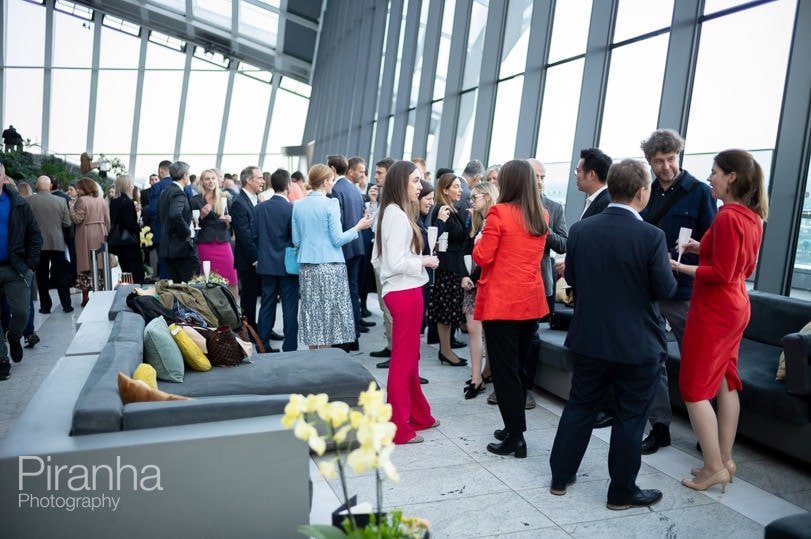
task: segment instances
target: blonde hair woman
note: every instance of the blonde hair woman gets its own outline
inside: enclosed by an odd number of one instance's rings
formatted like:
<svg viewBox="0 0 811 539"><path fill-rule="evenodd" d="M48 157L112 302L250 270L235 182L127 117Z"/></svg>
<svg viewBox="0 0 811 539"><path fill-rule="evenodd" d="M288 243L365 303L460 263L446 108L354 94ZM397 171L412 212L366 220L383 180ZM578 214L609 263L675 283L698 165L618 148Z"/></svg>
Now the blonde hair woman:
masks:
<svg viewBox="0 0 811 539"><path fill-rule="evenodd" d="M207 260L211 262L211 270L216 272L228 280L230 290L236 299L238 295L236 271L234 267L234 257L230 241L231 235L230 225L231 219L228 197L220 189L216 171L212 169L207 169L201 172L197 189L199 194L191 200L191 209L200 211L199 226L197 237L198 256L201 262Z"/></svg>
<svg viewBox="0 0 811 539"><path fill-rule="evenodd" d="M132 178L128 175L119 175L115 182L115 191L118 195L109 201L110 224L111 229L116 226L131 233L137 241L132 245L111 247L110 251L118 257L122 272L132 273L134 283L143 283L144 277L144 269L139 240L140 230L133 194L134 187Z"/></svg>
<svg viewBox="0 0 811 539"><path fill-rule="evenodd" d="M464 291L462 303L462 309L466 317L471 363L471 378L465 389L465 399L472 399L485 389L485 379L490 378L490 369L489 360L486 370L488 375L484 376L482 369L483 343L483 334L482 323L473 317L477 290L476 286L482 270L478 265L472 264L471 275L462 278L461 286ZM472 225L470 231L470 237L475 238L480 235L485 224L485 218L491 206L497 202L498 196L497 183L484 183L475 184L471 189L471 203Z"/></svg>

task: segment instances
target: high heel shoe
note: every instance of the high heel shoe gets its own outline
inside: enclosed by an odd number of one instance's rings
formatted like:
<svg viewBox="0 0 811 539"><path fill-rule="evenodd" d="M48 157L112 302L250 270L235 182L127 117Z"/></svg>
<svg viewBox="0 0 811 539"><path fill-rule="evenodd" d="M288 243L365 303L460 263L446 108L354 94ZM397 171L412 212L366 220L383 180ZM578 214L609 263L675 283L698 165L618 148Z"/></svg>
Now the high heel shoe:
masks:
<svg viewBox="0 0 811 539"><path fill-rule="evenodd" d="M730 475L728 470L724 467L719 471L700 482L688 479L682 479L681 483L685 486L694 490L702 491L706 490L716 484L721 484L721 493L725 493L726 486L730 481Z"/></svg>
<svg viewBox="0 0 811 539"><path fill-rule="evenodd" d="M471 399L475 398L478 394L483 392L487 388L483 382L478 385L470 384L466 387L464 393L465 399Z"/></svg>
<svg viewBox="0 0 811 539"><path fill-rule="evenodd" d="M730 477L730 483L732 483L737 469L736 464L733 459L730 459L723 464L729 473ZM702 468L693 468L690 473L694 476L698 475L701 472Z"/></svg>
<svg viewBox="0 0 811 539"><path fill-rule="evenodd" d="M450 359L443 355L440 350L438 353L438 358L441 364L446 363L452 366L457 367L467 366L467 360L459 357L457 362L450 361Z"/></svg>
<svg viewBox="0 0 811 539"><path fill-rule="evenodd" d="M488 452L500 455L507 455L512 454L517 458L526 458L527 454L527 447L523 435L508 434L501 443L489 443L486 448Z"/></svg>

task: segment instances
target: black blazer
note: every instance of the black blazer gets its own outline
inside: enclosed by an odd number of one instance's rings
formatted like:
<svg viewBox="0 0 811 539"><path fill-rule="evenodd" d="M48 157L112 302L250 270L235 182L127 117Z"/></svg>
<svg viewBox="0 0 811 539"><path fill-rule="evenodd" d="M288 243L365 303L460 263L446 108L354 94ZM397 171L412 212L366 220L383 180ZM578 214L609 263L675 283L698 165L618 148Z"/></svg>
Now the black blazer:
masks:
<svg viewBox="0 0 811 539"><path fill-rule="evenodd" d="M598 214L604 211L611 201L610 196L607 189L604 189L589 206L581 217L581 220Z"/></svg>
<svg viewBox="0 0 811 539"><path fill-rule="evenodd" d="M188 198L182 189L173 182L161 192L158 202L158 217L161 227L159 248L158 252L159 256L167 258L181 258L195 256L196 250L191 234L190 227L192 216L191 209Z"/></svg>
<svg viewBox="0 0 811 539"><path fill-rule="evenodd" d="M122 228L127 230L136 235L140 233L140 227L138 223L135 207L133 200L123 193L118 197L111 199L109 204L110 220L111 227L117 224Z"/></svg>
<svg viewBox="0 0 811 539"><path fill-rule="evenodd" d="M235 237L234 260L234 267L240 271L249 271L254 269L253 263L257 261L257 249L254 237L254 207L250 199L244 190L240 190L239 194L232 200L231 211L232 220L231 224Z"/></svg>
<svg viewBox="0 0 811 539"><path fill-rule="evenodd" d="M199 224L200 228L196 238L198 243L225 243L230 242L231 234L229 224L219 219L222 216L212 209L205 218L201 218ZM198 194L192 199L190 203L192 210L199 210L207 204L204 195ZM227 198L223 195L226 200L226 209L230 214L230 204Z"/></svg>
<svg viewBox="0 0 811 539"><path fill-rule="evenodd" d="M448 247L446 252L438 252L439 264L438 269L455 273L464 276L468 275L464 262L464 255L468 252L469 238L469 234L464 221L465 217L462 212L456 211L451 211L450 215L444 225L444 232L448 232ZM435 224L439 221L437 216L441 205L437 203L432 210L431 215L431 222Z"/></svg>
<svg viewBox="0 0 811 539"><path fill-rule="evenodd" d="M659 361L666 352L665 326L656 301L670 298L676 290L676 282L670 267L664 233L655 226L640 220L627 209L609 206L600 214L573 224L570 230L567 245L567 259L564 276L574 290L575 304L573 316L565 343L567 347L578 354L622 363L639 364Z"/></svg>

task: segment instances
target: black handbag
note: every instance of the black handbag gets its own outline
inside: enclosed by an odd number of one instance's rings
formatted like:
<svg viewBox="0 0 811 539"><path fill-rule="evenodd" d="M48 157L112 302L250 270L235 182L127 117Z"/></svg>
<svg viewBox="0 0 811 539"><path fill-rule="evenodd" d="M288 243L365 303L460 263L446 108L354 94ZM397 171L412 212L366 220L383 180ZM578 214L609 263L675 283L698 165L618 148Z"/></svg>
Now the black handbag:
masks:
<svg viewBox="0 0 811 539"><path fill-rule="evenodd" d="M112 248L130 247L139 245L140 241L138 237L133 233L117 224L112 226L107 238L108 246Z"/></svg>

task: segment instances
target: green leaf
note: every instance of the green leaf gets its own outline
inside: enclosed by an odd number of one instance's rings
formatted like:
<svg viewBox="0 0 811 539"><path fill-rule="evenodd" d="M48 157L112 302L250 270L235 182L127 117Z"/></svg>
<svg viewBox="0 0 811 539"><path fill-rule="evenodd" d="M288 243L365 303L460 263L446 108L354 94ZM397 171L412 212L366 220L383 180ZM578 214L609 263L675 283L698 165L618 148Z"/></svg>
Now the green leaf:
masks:
<svg viewBox="0 0 811 539"><path fill-rule="evenodd" d="M317 539L346 539L347 535L341 530L335 527L327 525L303 525L298 528L299 533L303 534L303 535Z"/></svg>

